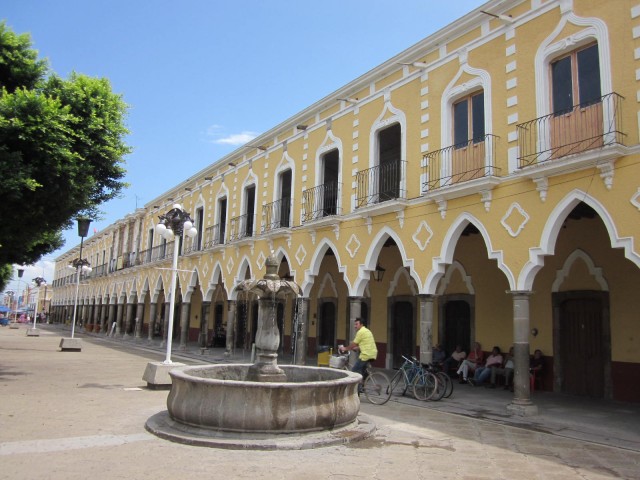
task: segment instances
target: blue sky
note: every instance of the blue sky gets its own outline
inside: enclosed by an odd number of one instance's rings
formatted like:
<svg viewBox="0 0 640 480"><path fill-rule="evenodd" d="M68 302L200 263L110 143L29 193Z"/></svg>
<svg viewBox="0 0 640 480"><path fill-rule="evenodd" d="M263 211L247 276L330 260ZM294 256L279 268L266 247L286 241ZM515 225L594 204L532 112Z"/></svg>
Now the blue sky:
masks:
<svg viewBox="0 0 640 480"><path fill-rule="evenodd" d="M181 2L160 0L6 0L0 12L0 18L17 33L30 33L34 48L50 62L51 69L65 78L72 71L96 77L107 77L130 106L127 124L131 132L127 140L134 152L126 158L127 182L131 185L120 198L103 205L104 218L93 222L89 232L103 229L158 196L171 187L351 81L484 3L480 0L453 0L446 2L431 0L327 0L308 2L301 0L186 0ZM53 281L52 259L79 243L76 228L65 233L66 246L36 265L27 268L24 279L42 275Z"/></svg>

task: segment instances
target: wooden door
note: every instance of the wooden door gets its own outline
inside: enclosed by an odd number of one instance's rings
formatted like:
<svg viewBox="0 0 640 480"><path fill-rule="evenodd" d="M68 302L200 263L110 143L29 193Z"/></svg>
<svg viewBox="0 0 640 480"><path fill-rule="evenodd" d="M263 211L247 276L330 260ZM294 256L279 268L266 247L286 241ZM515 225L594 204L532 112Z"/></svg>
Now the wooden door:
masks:
<svg viewBox="0 0 640 480"><path fill-rule="evenodd" d="M560 339L560 353L562 364L561 392L565 393L600 398L604 398L605 372L604 331L602 313L602 301L598 298L571 298L562 302L560 306L559 331Z"/></svg>
<svg viewBox="0 0 640 480"><path fill-rule="evenodd" d="M461 300L453 300L446 303L444 307L444 346L445 351L449 356L455 349L456 345L461 344L466 353L469 353L471 338L470 328L471 326L471 310L468 302Z"/></svg>
<svg viewBox="0 0 640 480"><path fill-rule="evenodd" d="M402 355L409 356L415 356L415 350L414 333L413 306L410 302L404 301L400 301L393 304L392 331L392 356L393 368L399 368L403 362Z"/></svg>

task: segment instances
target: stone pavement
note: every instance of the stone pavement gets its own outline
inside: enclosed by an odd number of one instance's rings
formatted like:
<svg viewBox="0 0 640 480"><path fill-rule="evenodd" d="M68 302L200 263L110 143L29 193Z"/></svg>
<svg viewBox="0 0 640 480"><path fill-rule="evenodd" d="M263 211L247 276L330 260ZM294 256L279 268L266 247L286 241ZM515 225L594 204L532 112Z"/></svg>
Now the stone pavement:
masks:
<svg viewBox="0 0 640 480"><path fill-rule="evenodd" d="M504 408L510 398L508 392L456 385L452 399L428 404L397 396L384 406L362 405L362 411L375 421L379 429L372 438L355 444L298 451L238 451L186 446L162 440L144 431L146 419L166 408L167 391L146 389L141 377L148 361L164 360L164 354L156 347L137 348L134 341L108 341L104 337L80 335L83 339L83 352L59 352L60 338L69 333L59 327L43 325L39 337L26 337L26 327L15 330L0 327L0 479L173 479L202 477L213 478L281 478L330 479L351 478L384 479L388 478L489 479L569 479L640 478L640 408L636 405L590 402L544 393L534 394L534 400L540 407L541 415L524 419L508 416ZM196 351L173 356L184 364L218 361L221 351L202 356Z"/></svg>

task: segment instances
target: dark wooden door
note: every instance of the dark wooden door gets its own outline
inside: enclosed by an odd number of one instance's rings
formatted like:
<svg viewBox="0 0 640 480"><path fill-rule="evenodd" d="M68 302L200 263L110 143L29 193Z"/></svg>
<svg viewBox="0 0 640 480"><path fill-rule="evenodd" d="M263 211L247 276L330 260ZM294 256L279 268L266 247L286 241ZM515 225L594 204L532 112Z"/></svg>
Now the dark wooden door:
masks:
<svg viewBox="0 0 640 480"><path fill-rule="evenodd" d="M572 298L562 302L560 306L560 354L562 362L562 373L561 391L565 393L600 398L604 398L604 378L605 358L603 340L603 334L602 301L598 298Z"/></svg>
<svg viewBox="0 0 640 480"><path fill-rule="evenodd" d="M334 348L336 325L336 310L334 302L323 302L320 307L320 316L318 328L319 332L318 342L318 346L328 346Z"/></svg>
<svg viewBox="0 0 640 480"><path fill-rule="evenodd" d="M449 356L455 349L456 345L460 344L467 353L469 353L471 338L470 330L471 322L471 312L469 304L465 301L461 300L448 301L444 308L444 313L445 317L444 324L444 345L445 351Z"/></svg>
<svg viewBox="0 0 640 480"><path fill-rule="evenodd" d="M395 302L393 307L392 328L392 348L393 368L399 368L403 362L402 356L414 356L415 352L413 310L413 305L409 302L403 301Z"/></svg>

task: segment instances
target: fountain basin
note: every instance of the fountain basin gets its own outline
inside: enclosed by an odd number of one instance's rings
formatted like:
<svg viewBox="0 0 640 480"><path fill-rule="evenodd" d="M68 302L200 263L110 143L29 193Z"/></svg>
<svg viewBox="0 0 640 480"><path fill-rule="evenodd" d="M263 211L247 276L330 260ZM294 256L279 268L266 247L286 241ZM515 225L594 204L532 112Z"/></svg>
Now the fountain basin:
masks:
<svg viewBox="0 0 640 480"><path fill-rule="evenodd" d="M279 366L286 374L287 382L258 382L246 380L250 364L226 364L190 367L171 371L172 385L167 401L168 413L173 420L184 425L219 431L250 433L292 433L320 431L344 426L356 421L360 405L357 389L361 376L352 372L327 368L296 366Z"/></svg>

